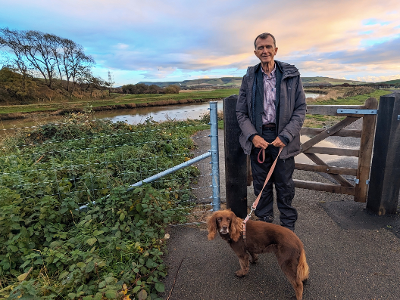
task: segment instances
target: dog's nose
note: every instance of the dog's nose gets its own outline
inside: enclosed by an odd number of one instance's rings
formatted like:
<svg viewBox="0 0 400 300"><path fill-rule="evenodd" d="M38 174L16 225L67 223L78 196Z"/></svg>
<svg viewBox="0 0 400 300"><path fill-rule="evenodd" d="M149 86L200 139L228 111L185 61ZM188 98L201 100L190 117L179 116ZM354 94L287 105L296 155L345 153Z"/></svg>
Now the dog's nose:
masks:
<svg viewBox="0 0 400 300"><path fill-rule="evenodd" d="M224 233L228 233L228 227L226 226L222 226L221 228L221 232Z"/></svg>

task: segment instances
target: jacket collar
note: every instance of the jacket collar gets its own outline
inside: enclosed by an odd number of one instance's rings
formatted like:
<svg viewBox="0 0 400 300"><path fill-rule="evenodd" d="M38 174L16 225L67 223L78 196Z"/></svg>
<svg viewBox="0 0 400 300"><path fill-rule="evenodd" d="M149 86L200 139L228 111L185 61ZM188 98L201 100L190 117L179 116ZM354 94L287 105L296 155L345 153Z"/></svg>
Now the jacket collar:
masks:
<svg viewBox="0 0 400 300"><path fill-rule="evenodd" d="M299 76L300 74L297 68L293 65L283 62L275 60L275 63L277 67L282 73L282 78L290 77ZM258 71L261 66L261 63L258 63L257 65L249 67L246 75L248 75L251 82L254 80L256 72Z"/></svg>

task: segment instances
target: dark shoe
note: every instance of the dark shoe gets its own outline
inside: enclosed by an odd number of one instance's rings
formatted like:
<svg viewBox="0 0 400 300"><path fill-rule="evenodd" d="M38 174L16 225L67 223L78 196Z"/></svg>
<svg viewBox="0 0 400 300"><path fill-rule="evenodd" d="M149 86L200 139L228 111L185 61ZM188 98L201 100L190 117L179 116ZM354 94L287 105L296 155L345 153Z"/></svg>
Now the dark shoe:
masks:
<svg viewBox="0 0 400 300"><path fill-rule="evenodd" d="M259 220L262 221L266 222L271 223L274 221L274 217L272 216L267 216L265 217L260 217Z"/></svg>
<svg viewBox="0 0 400 300"><path fill-rule="evenodd" d="M294 226L288 226L284 224L281 223L281 226L286 228L294 232Z"/></svg>

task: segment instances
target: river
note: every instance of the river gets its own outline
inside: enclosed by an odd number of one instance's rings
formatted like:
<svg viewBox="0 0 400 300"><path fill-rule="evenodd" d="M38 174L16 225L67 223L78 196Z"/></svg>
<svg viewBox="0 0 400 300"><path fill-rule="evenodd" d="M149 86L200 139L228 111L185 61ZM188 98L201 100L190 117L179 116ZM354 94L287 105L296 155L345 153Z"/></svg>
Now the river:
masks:
<svg viewBox="0 0 400 300"><path fill-rule="evenodd" d="M119 109L95 112L94 117L98 119L106 119L115 122L121 121L130 124L134 124L143 123L146 119L151 118L155 121L159 122L169 119L179 120L196 119L209 112L210 103L206 102L199 103L148 107L144 107L132 109ZM8 120L0 121L0 138L12 134L15 129L31 127L50 122L57 122L62 120L63 116L54 116L44 117L34 116L33 118L12 120ZM325 147L335 147L335 145L326 141L322 141L318 146ZM302 162L310 163L309 159L302 154L297 157ZM339 158L333 155L322 155L325 160L334 160ZM217 106L219 111L223 111L223 100L219 100ZM306 97L317 98L319 94L306 93ZM302 135L301 139L303 143L309 139L308 137Z"/></svg>
<svg viewBox="0 0 400 300"><path fill-rule="evenodd" d="M155 121L159 122L169 119L180 120L193 119L197 119L208 112L209 104L208 102L201 102L203 103L198 103L174 105L151 107L147 107L131 109L120 109L95 112L94 117L98 119L107 119L113 122L121 121L126 122L129 124L134 124L143 123L146 119L151 118ZM36 126L40 124L51 122L58 122L64 117L60 116L50 116L46 117L40 116L34 116L33 118L10 120L6 120L0 121L0 130L3 131L16 129L20 128ZM219 100L217 107L219 111L223 111L223 100ZM320 94L306 93L306 97L316 98Z"/></svg>

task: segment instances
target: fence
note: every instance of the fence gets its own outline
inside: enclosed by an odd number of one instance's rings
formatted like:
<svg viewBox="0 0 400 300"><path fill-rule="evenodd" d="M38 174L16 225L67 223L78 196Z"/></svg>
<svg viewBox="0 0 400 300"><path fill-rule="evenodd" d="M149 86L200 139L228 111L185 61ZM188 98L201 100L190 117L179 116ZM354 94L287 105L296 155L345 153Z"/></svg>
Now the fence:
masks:
<svg viewBox="0 0 400 300"><path fill-rule="evenodd" d="M212 173L210 174L212 178L212 206L214 211L219 210L220 208L220 184L219 161L218 132L217 102L211 100L209 109L210 111L210 122L211 130L210 128L211 133L209 136L211 140L211 147L210 151L180 164L176 166L140 181L132 185L127 191L131 190L135 187L140 186L144 183L149 183L154 181L174 172L199 162L211 156L211 160L212 170L211 168Z"/></svg>
<svg viewBox="0 0 400 300"><path fill-rule="evenodd" d="M0 185L2 189L0 201L14 196L23 199L54 197L69 199L82 207L86 204L108 196L112 189L131 184L129 191L142 184L151 182L157 188L166 189L179 200L191 203L202 202L208 205L211 200L213 209L219 210L219 172L217 102L210 102L210 124L204 124L200 122L189 124L170 121L153 126L151 120L137 127L122 123L114 124L105 124L90 120L87 116L72 116L64 123L39 125L26 128L12 128L13 134L6 134L5 129L2 134L8 136L8 142L2 146ZM183 138L179 136L179 132L189 131L194 132L204 127L204 125L211 125L211 148L208 152L199 154L193 147L191 137ZM207 196L204 191L209 187L193 186L192 182L206 176L212 187L212 195ZM212 174L200 174L198 170L199 163L211 165ZM187 146L185 150L176 151L182 145ZM197 163L197 168L186 168ZM149 140L145 137L153 137L155 140ZM206 171L208 167L200 167ZM188 157L198 156L192 159Z"/></svg>

